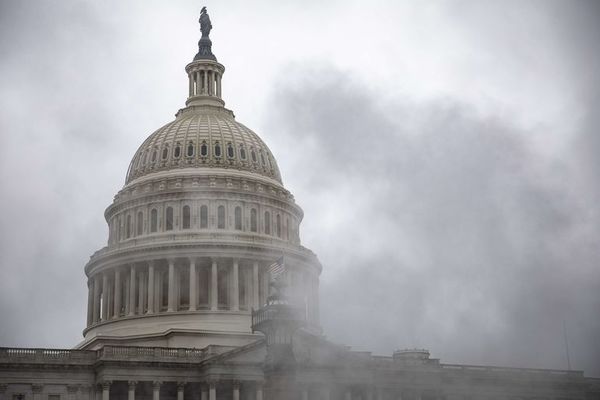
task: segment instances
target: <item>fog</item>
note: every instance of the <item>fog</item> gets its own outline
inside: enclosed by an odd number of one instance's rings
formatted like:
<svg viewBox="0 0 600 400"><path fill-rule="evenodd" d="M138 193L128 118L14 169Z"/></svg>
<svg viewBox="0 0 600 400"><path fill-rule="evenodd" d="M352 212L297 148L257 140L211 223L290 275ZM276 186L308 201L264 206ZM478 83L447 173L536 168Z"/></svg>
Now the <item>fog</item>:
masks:
<svg viewBox="0 0 600 400"><path fill-rule="evenodd" d="M227 69L223 78L224 99L240 121L255 130L271 148L278 162L286 186L306 213L301 232L303 244L317 253L324 267L321 279L321 321L329 340L386 355L399 348L425 347L441 362L567 369L563 325L566 329L572 367L600 377L600 253L600 139L596 131L600 123L599 49L600 7L594 1L420 2L376 2L372 5L334 1L323 5L316 2L206 2L213 24L213 51ZM123 183L127 167L138 145L183 106L188 84L183 68L196 52L198 3L69 1L3 2L0 7L0 129L2 133L0 219L0 346L72 347L82 338L87 296L83 267L92 253L106 243L107 233L103 212Z"/></svg>

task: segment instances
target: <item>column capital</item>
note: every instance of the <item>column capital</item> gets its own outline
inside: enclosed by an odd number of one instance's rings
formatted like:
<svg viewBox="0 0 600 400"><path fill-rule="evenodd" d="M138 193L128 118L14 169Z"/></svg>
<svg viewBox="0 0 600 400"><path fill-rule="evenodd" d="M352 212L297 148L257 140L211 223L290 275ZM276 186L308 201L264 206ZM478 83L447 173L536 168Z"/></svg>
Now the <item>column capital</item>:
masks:
<svg viewBox="0 0 600 400"><path fill-rule="evenodd" d="M210 389L215 389L219 381L218 379L209 379L208 378L207 383Z"/></svg>
<svg viewBox="0 0 600 400"><path fill-rule="evenodd" d="M178 391L182 391L184 390L187 383L186 381L178 381L177 384L177 389Z"/></svg>
<svg viewBox="0 0 600 400"><path fill-rule="evenodd" d="M189 257L188 258L189 262L195 264L197 260L197 257L191 257L193 256Z"/></svg>
<svg viewBox="0 0 600 400"><path fill-rule="evenodd" d="M136 386L138 382L136 381L130 380L132 381L128 381L128 386L129 390L135 390Z"/></svg>
<svg viewBox="0 0 600 400"><path fill-rule="evenodd" d="M41 393L43 389L43 385L41 384L32 384L31 387L33 393ZM6 386L8 385L4 385L4 389L0 387L0 392L2 392L6 390ZM67 390L72 387L70 384L68 387L67 385Z"/></svg>
<svg viewBox="0 0 600 400"><path fill-rule="evenodd" d="M73 394L77 392L79 388L78 385L67 385L67 392L71 394Z"/></svg>
<svg viewBox="0 0 600 400"><path fill-rule="evenodd" d="M152 382L153 388L154 389L160 389L160 387L162 383L162 381L154 381Z"/></svg>
<svg viewBox="0 0 600 400"><path fill-rule="evenodd" d="M108 380L105 380L100 383L103 390L107 390L109 389L111 384L112 384L112 381Z"/></svg>
<svg viewBox="0 0 600 400"><path fill-rule="evenodd" d="M239 380L234 379L232 382L232 385L234 389L238 389L238 391L241 385L241 381Z"/></svg>
<svg viewBox="0 0 600 400"><path fill-rule="evenodd" d="M155 261L156 260L152 259L147 261L148 265L149 266L153 266L151 267L155 266Z"/></svg>

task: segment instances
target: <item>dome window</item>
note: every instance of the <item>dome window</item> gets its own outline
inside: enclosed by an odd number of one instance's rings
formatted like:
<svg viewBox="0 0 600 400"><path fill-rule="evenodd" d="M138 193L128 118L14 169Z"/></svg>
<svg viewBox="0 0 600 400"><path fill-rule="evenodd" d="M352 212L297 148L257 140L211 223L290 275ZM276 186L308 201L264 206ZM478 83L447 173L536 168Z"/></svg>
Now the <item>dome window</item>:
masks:
<svg viewBox="0 0 600 400"><path fill-rule="evenodd" d="M162 152L162 159L165 160L167 159L168 153L168 148L165 147Z"/></svg>
<svg viewBox="0 0 600 400"><path fill-rule="evenodd" d="M228 158L233 159L234 157L234 149L231 143L228 143L227 148L227 152Z"/></svg>
<svg viewBox="0 0 600 400"><path fill-rule="evenodd" d="M127 215L126 222L126 238L130 238L131 236L131 230L132 226L131 215Z"/></svg>
<svg viewBox="0 0 600 400"><path fill-rule="evenodd" d="M250 228L251 232L257 232L257 213L256 209L252 208L251 210L250 221Z"/></svg>
<svg viewBox="0 0 600 400"><path fill-rule="evenodd" d="M208 208L206 205L202 205L200 208L200 228L203 229L208 228Z"/></svg>
<svg viewBox="0 0 600 400"><path fill-rule="evenodd" d="M140 210L137 214L137 219L136 223L137 223L136 231L136 235L139 236L143 234L143 212L141 211Z"/></svg>
<svg viewBox="0 0 600 400"><path fill-rule="evenodd" d="M157 156L157 150L155 149L152 154L152 160L151 158L152 163L156 162Z"/></svg>
<svg viewBox="0 0 600 400"><path fill-rule="evenodd" d="M253 162L256 163L257 161L257 157L255 152L252 148L251 150L251 157Z"/></svg>
<svg viewBox="0 0 600 400"><path fill-rule="evenodd" d="M175 158L179 158L181 154L181 148L179 144L178 143L174 150L174 156Z"/></svg>
<svg viewBox="0 0 600 400"><path fill-rule="evenodd" d="M185 229L190 229L191 215L190 211L190 207L186 204L183 208L182 213L182 228Z"/></svg>
<svg viewBox="0 0 600 400"><path fill-rule="evenodd" d="M239 207L235 207L234 217L235 223L235 229L238 230L242 230L242 212L241 207L237 206Z"/></svg>
<svg viewBox="0 0 600 400"><path fill-rule="evenodd" d="M167 207L166 209L165 222L165 229L166 231L170 231L173 230L173 220L174 222L173 215L173 208L171 207Z"/></svg>
<svg viewBox="0 0 600 400"><path fill-rule="evenodd" d="M187 157L192 157L194 154L194 147L193 143L190 142L187 147Z"/></svg>
<svg viewBox="0 0 600 400"><path fill-rule="evenodd" d="M245 149L243 145L240 145L240 157L242 160L246 160L246 153Z"/></svg>
<svg viewBox="0 0 600 400"><path fill-rule="evenodd" d="M268 235L272 234L271 233L271 217L269 212L268 211L264 213L264 233Z"/></svg>
<svg viewBox="0 0 600 400"><path fill-rule="evenodd" d="M152 209L151 211L150 222L150 230L152 233L157 232L157 230L158 214L156 209Z"/></svg>
<svg viewBox="0 0 600 400"><path fill-rule="evenodd" d="M260 156L262 165L265 166L266 164L264 155L262 151L260 151Z"/></svg>
<svg viewBox="0 0 600 400"><path fill-rule="evenodd" d="M282 234L281 223L281 218L279 214L277 214L276 219L276 231L277 237L281 238Z"/></svg>
<svg viewBox="0 0 600 400"><path fill-rule="evenodd" d="M219 143L217 142L215 145L214 151L215 157L221 157L221 147Z"/></svg>
<svg viewBox="0 0 600 400"><path fill-rule="evenodd" d="M200 148L200 154L202 157L206 157L208 154L208 148L206 142L202 142L202 144Z"/></svg>
<svg viewBox="0 0 600 400"><path fill-rule="evenodd" d="M218 207L217 217L218 225L218 229L225 229L225 207L221 205L221 206Z"/></svg>

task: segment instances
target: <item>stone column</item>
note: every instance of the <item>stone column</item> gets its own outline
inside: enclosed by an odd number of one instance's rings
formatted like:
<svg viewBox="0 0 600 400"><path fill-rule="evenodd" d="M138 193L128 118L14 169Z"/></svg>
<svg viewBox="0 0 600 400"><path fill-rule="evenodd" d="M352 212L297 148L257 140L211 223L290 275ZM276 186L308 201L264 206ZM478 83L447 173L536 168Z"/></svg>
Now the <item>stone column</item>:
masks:
<svg viewBox="0 0 600 400"><path fill-rule="evenodd" d="M147 313L149 314L153 314L154 312L154 280L155 276L154 267L154 261L150 261L149 263L148 270L148 302Z"/></svg>
<svg viewBox="0 0 600 400"><path fill-rule="evenodd" d="M93 305L93 322L96 323L99 321L100 315L100 281L97 275L94 278L94 284Z"/></svg>
<svg viewBox="0 0 600 400"><path fill-rule="evenodd" d="M253 296L252 307L256 310L260 307L259 302L259 267L258 262L255 261L253 264Z"/></svg>
<svg viewBox="0 0 600 400"><path fill-rule="evenodd" d="M175 299L175 295L174 291L175 287L175 275L174 260L170 259L172 260L168 260L168 307L166 311L171 312L175 311L174 307Z"/></svg>
<svg viewBox="0 0 600 400"><path fill-rule="evenodd" d="M135 298L136 276L135 265L131 263L130 270L130 277L129 284L130 282L129 292L129 311L128 315L131 316L135 315Z"/></svg>
<svg viewBox="0 0 600 400"><path fill-rule="evenodd" d="M205 69L203 74L203 86L202 93L204 94L208 94L207 87L208 89L208 73Z"/></svg>
<svg viewBox="0 0 600 400"><path fill-rule="evenodd" d="M109 400L110 388L111 382L109 381L105 381L103 382L102 383L102 400Z"/></svg>
<svg viewBox="0 0 600 400"><path fill-rule="evenodd" d="M330 400L330 389L329 387L325 387L323 390L323 400Z"/></svg>
<svg viewBox="0 0 600 400"><path fill-rule="evenodd" d="M144 292L144 283L145 283L143 274L140 270L140 272L138 275L138 314L143 316L144 312L144 297L145 299Z"/></svg>
<svg viewBox="0 0 600 400"><path fill-rule="evenodd" d="M129 381L128 384L128 400L135 400L135 390L137 382L135 381Z"/></svg>
<svg viewBox="0 0 600 400"><path fill-rule="evenodd" d="M347 400L352 400L352 394L351 389L346 389L345 394L345 395L344 399Z"/></svg>
<svg viewBox="0 0 600 400"><path fill-rule="evenodd" d="M232 276L233 284L231 300L232 300L232 308L231 306L232 311L239 311L239 262L236 258L233 261L233 267Z"/></svg>
<svg viewBox="0 0 600 400"><path fill-rule="evenodd" d="M263 400L263 386L262 382L257 382L256 385L256 400Z"/></svg>
<svg viewBox="0 0 600 400"><path fill-rule="evenodd" d="M119 267L116 267L114 273L115 290L114 291L114 303L113 318L119 318L121 310L121 301L122 297L121 293L122 287L121 280L121 276Z"/></svg>
<svg viewBox="0 0 600 400"><path fill-rule="evenodd" d="M154 381L153 384L153 395L152 399L155 400L160 400L160 390L161 382L159 381Z"/></svg>
<svg viewBox="0 0 600 400"><path fill-rule="evenodd" d="M217 82L217 95L220 99L222 97L221 92L221 84L222 78L221 80L221 75L218 75Z"/></svg>
<svg viewBox="0 0 600 400"><path fill-rule="evenodd" d="M184 400L184 394L185 382L178 382L177 385L177 400Z"/></svg>
<svg viewBox="0 0 600 400"><path fill-rule="evenodd" d="M194 83L195 79L194 79L196 74L195 72L191 72L189 75L189 96L187 97L192 97L194 94Z"/></svg>
<svg viewBox="0 0 600 400"><path fill-rule="evenodd" d="M93 293L93 284L94 283L89 280L88 281L88 297L87 318L87 326L88 326L92 325L93 321L93 298L94 300Z"/></svg>
<svg viewBox="0 0 600 400"><path fill-rule="evenodd" d="M209 384L209 400L216 400L216 381L210 381Z"/></svg>
<svg viewBox="0 0 600 400"><path fill-rule="evenodd" d="M301 392L302 400L307 400L309 399L309 395L308 388L304 387L303 387Z"/></svg>
<svg viewBox="0 0 600 400"><path fill-rule="evenodd" d="M211 310L218 310L218 268L216 260L212 260L211 281L211 306L210 304Z"/></svg>
<svg viewBox="0 0 600 400"><path fill-rule="evenodd" d="M196 277L196 268L195 259L191 258L190 260L189 273L189 311L195 311L196 309L197 298L196 291L196 286L197 282Z"/></svg>
<svg viewBox="0 0 600 400"><path fill-rule="evenodd" d="M383 393L382 389L378 387L377 389L376 387L376 400L383 400Z"/></svg>
<svg viewBox="0 0 600 400"><path fill-rule="evenodd" d="M107 320L108 312L108 297L107 299L108 291L108 277L106 273L103 273L102 280L102 288L101 290L102 294L101 299L102 303L101 314L101 318L103 321Z"/></svg>
<svg viewBox="0 0 600 400"><path fill-rule="evenodd" d="M0 400L6 400L6 393L5 395L8 385L3 383L1 384L0 385Z"/></svg>
<svg viewBox="0 0 600 400"><path fill-rule="evenodd" d="M101 400L102 398L102 386L97 384L94 389L94 400Z"/></svg>
<svg viewBox="0 0 600 400"><path fill-rule="evenodd" d="M208 400L208 387L206 384L202 384L201 389L201 400Z"/></svg>
<svg viewBox="0 0 600 400"><path fill-rule="evenodd" d="M233 399L231 400L239 400L240 398L240 382L238 381L233 381L232 385L233 391Z"/></svg>

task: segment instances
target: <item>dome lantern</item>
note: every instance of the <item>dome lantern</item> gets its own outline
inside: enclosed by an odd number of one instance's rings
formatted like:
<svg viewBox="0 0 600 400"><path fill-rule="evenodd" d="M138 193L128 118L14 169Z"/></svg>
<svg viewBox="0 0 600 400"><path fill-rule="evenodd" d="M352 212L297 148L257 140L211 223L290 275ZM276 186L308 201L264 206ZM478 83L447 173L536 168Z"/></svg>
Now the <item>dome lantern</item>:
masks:
<svg viewBox="0 0 600 400"><path fill-rule="evenodd" d="M206 7L202 7L201 14L199 20L202 36L198 43L199 50L191 63L186 66L189 82L189 89L188 98L186 102L187 106L207 105L220 106L224 106L224 102L221 97L221 80L225 67L217 61L216 57L212 52L212 42L209 37L212 26Z"/></svg>

